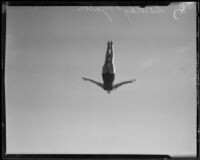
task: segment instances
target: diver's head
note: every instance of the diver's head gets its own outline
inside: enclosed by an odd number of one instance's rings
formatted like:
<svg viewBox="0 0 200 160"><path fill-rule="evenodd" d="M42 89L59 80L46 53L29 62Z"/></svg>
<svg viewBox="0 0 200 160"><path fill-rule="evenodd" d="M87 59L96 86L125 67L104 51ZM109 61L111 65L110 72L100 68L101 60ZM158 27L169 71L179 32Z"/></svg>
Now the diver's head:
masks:
<svg viewBox="0 0 200 160"><path fill-rule="evenodd" d="M108 91L106 92L110 94L112 92L110 90L106 90Z"/></svg>

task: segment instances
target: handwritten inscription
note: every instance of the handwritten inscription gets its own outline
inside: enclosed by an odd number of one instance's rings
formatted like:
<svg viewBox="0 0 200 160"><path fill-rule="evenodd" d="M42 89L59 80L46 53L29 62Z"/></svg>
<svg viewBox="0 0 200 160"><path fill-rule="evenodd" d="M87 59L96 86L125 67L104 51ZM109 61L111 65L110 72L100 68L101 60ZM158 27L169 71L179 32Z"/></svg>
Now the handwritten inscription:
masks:
<svg viewBox="0 0 200 160"><path fill-rule="evenodd" d="M138 14L163 14L166 12L159 7L150 7L142 8L138 7L132 8L134 7L130 7L126 9L123 9L122 11L128 18L130 22L131 20L131 15Z"/></svg>
<svg viewBox="0 0 200 160"><path fill-rule="evenodd" d="M99 13L104 14L111 22L112 20L111 13L114 12L121 12L126 15L129 21L132 21L131 16L131 15L138 14L163 14L166 12L159 7L158 6L154 7L148 7L144 8L136 7L128 7L124 8L123 6L123 8L118 6L114 7L97 7L87 6L83 6L85 7L81 7L77 10L80 11L85 11Z"/></svg>
<svg viewBox="0 0 200 160"><path fill-rule="evenodd" d="M164 14L166 13L164 9L158 6L150 7L140 8L142 7L126 7L114 6L116 7L108 6L105 7L101 6L99 7L89 6L78 7L78 11L84 11L93 12L105 15L106 16L108 20L112 22L112 16L111 16L113 12L120 12L125 15L128 19L129 21L133 21L132 20L133 15L138 14ZM173 18L176 20L178 20L178 15L183 14L185 14L186 6L187 8L189 4L190 5L194 3L192 2L183 2L179 4L178 8L174 10L172 14L173 14Z"/></svg>

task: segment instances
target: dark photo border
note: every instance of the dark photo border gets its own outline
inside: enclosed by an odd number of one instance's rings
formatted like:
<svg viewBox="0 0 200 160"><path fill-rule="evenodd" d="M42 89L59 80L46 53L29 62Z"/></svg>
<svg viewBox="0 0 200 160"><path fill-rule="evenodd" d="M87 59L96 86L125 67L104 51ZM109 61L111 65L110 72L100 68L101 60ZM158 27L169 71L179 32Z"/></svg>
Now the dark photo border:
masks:
<svg viewBox="0 0 200 160"><path fill-rule="evenodd" d="M6 46L6 10L7 6L138 6L142 8L146 6L165 6L170 5L171 1L130 1L124 0L118 1L111 0L113 1L94 1L90 0L86 1L77 0L71 1L58 0L50 1L39 0L27 1L16 1L2 0L1 3L2 12L1 17L2 17L1 24L2 27L1 32L1 78L1 102L2 120L1 118L2 124L2 159L171 159L169 155L150 155L146 154L142 155L138 154L7 154L6 151L7 147L6 140L6 110L5 89L5 68ZM196 58L197 56L196 63L197 63L196 70L196 95L197 99L196 100L197 104L196 111L196 118L197 122L196 129L196 153L197 153L196 157L176 157L172 159L199 159L200 157L199 153L200 147L199 148L200 140L200 119L199 94L199 37L199 2L196 2L196 35L197 51Z"/></svg>

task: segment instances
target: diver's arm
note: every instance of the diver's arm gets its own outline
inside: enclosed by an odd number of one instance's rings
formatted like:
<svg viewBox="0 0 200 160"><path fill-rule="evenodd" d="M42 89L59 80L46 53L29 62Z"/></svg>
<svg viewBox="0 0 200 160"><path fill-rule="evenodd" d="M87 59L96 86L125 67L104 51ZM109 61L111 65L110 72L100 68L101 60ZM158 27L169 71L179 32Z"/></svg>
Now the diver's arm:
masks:
<svg viewBox="0 0 200 160"><path fill-rule="evenodd" d="M89 81L97 85L102 88L103 88L103 84L99 82L97 82L91 79L85 78L83 77L82 79L86 81Z"/></svg>
<svg viewBox="0 0 200 160"><path fill-rule="evenodd" d="M127 81L122 82L114 85L113 88L113 89L117 89L119 87L125 84L132 83L136 81L134 78L133 80Z"/></svg>

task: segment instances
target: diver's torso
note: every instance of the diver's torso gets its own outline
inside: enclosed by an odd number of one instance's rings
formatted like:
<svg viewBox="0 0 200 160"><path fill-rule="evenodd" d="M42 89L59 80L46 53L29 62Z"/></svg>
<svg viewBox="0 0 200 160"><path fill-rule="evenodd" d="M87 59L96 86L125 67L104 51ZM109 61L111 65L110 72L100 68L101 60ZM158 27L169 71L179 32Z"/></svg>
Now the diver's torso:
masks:
<svg viewBox="0 0 200 160"><path fill-rule="evenodd" d="M113 73L112 73L106 72L108 73L103 73L102 76L104 83L104 88L105 90L109 90L109 91L113 90L113 83L115 78L115 74Z"/></svg>

